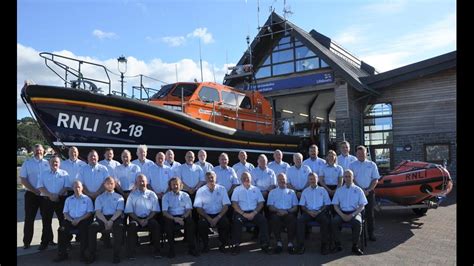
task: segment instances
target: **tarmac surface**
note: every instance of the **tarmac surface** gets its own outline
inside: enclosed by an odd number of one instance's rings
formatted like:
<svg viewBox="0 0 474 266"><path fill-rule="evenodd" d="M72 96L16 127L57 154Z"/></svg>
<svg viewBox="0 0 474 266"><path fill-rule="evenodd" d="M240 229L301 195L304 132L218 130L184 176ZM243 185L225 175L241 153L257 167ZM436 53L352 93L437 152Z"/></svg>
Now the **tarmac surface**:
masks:
<svg viewBox="0 0 474 266"><path fill-rule="evenodd" d="M219 244L217 236L211 238L210 243L211 251L198 257L194 257L187 254L187 247L186 243L176 242L176 257L172 259L166 258L167 244L161 250L163 258L155 259L151 256L151 247L143 245L137 249L137 260L129 261L125 256L125 248L123 248L121 265L150 265L154 264L179 265L317 265L321 264L338 265L455 265L457 261L456 252L456 187L453 190L437 209L430 209L425 216L418 217L410 210L395 210L376 212L375 227L376 242L368 241L364 256L356 256L351 253L351 234L350 229L343 229L341 236L344 251L323 256L320 252L320 236L319 229L313 227L313 232L306 242L306 253L302 255L289 255L284 249L284 253L268 255L261 251L258 244L251 240L251 234L243 233L243 241L240 254L233 257L230 253L222 254L217 249ZM57 247L50 246L47 250L41 252L37 250L40 243L41 231L41 219L38 211L32 245L27 251L22 248L24 210L23 201L23 191L19 190L17 194L17 265L50 265L57 254ZM94 265L110 265L112 258L112 250L104 247L99 240L98 247L98 257ZM73 246L69 254L69 259L59 265L83 265L79 260L79 245L73 242ZM58 223L55 217L53 223L54 241L57 242L57 231ZM286 246L286 234L283 234L284 246Z"/></svg>

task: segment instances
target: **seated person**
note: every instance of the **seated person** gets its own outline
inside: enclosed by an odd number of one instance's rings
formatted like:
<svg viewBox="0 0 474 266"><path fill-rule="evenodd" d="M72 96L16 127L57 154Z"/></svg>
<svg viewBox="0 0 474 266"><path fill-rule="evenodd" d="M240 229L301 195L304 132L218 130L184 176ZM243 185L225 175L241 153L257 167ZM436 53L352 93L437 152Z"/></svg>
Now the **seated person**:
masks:
<svg viewBox="0 0 474 266"><path fill-rule="evenodd" d="M334 233L335 241L335 251L337 252L343 250L340 241L340 227L343 222L350 222L352 226L352 252L358 255L363 255L363 253L358 246L359 240L362 230L362 218L361 213L365 206L368 202L362 189L353 183L354 178L352 170L348 169L344 171L344 180L345 184L341 187L337 189L332 201L332 203L337 214L332 221L332 229Z"/></svg>
<svg viewBox="0 0 474 266"><path fill-rule="evenodd" d="M270 191L267 202L270 213L270 220L271 230L274 234L277 242L277 245L275 249L275 253L281 253L282 249L281 232L284 227L287 227L288 237L288 247L287 249L290 254L294 254L294 247L293 243L296 232L296 221L298 206L298 201L294 190L287 188L287 179L285 173L280 173L277 177L278 187Z"/></svg>
<svg viewBox="0 0 474 266"><path fill-rule="evenodd" d="M199 214L198 227L199 234L203 242L203 248L202 250L204 253L209 251L208 241L209 243L208 231L209 227L217 227L221 244L219 247L220 252L225 252L225 248L228 243L230 224L226 216L226 213L230 204L230 201L226 190L223 186L216 184L216 174L212 171L206 173L206 178L207 184L197 190L194 206Z"/></svg>
<svg viewBox="0 0 474 266"><path fill-rule="evenodd" d="M185 234L188 244L188 253L194 256L200 256L196 248L195 231L195 225L192 218L192 205L190 196L182 190L183 185L179 177L172 177L168 182L170 191L165 194L162 200L163 214L165 226L165 230L168 239L169 249L168 258L175 258L174 239L174 233L177 225L184 227Z"/></svg>
<svg viewBox="0 0 474 266"><path fill-rule="evenodd" d="M268 227L266 218L260 212L264 206L264 199L258 187L251 185L251 176L249 172L243 172L241 178L242 185L238 186L234 191L231 198L232 206L234 209L234 213L232 227L232 254L237 255L240 251L241 234L244 223L249 221L255 223L259 230L259 239L262 250L267 253L270 253Z"/></svg>
<svg viewBox="0 0 474 266"><path fill-rule="evenodd" d="M155 218L156 213L160 213L160 208L157 195L151 190L147 189L147 185L148 181L146 176L141 173L136 177L135 188L128 196L125 207L125 213L129 215L129 223L127 227L127 246L128 258L131 260L135 260L135 251L138 238L137 233L140 229L145 229L151 233L153 248L153 258L160 258L160 240L161 236L160 231L160 226L158 222Z"/></svg>

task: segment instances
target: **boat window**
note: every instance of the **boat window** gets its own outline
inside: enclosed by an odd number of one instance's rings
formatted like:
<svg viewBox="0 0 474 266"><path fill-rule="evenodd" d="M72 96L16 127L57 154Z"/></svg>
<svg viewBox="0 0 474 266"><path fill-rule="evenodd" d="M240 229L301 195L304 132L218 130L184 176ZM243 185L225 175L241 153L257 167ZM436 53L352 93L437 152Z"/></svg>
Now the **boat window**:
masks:
<svg viewBox="0 0 474 266"><path fill-rule="evenodd" d="M203 86L199 93L199 98L204 102L219 102L220 100L219 94L217 90L214 88L207 87Z"/></svg>
<svg viewBox="0 0 474 266"><path fill-rule="evenodd" d="M245 109L251 109L252 107L250 98L248 96L244 96L242 99L241 103L240 103L239 107Z"/></svg>
<svg viewBox="0 0 474 266"><path fill-rule="evenodd" d="M223 104L232 106L236 106L237 101L237 97L235 93L231 92L223 91L221 91Z"/></svg>
<svg viewBox="0 0 474 266"><path fill-rule="evenodd" d="M159 99L163 98L168 94L175 84L170 84L162 86L160 90L151 97L152 101L154 99Z"/></svg>
<svg viewBox="0 0 474 266"><path fill-rule="evenodd" d="M198 84L190 83L192 84L186 84L182 83L184 84L178 84L172 93L172 97L173 96L180 98L181 98L181 90L183 91L183 95L184 97L188 97L192 95L195 91L197 88Z"/></svg>

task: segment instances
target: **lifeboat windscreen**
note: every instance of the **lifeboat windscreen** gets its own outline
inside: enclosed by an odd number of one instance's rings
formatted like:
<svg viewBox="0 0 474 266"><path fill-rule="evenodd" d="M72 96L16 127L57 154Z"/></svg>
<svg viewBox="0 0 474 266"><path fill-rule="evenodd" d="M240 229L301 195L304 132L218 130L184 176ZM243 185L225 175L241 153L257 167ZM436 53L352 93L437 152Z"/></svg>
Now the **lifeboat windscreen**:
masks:
<svg viewBox="0 0 474 266"><path fill-rule="evenodd" d="M176 84L170 84L162 86L160 90L151 97L151 100L156 100L164 98L171 90L174 86Z"/></svg>
<svg viewBox="0 0 474 266"><path fill-rule="evenodd" d="M171 95L176 97L181 98L181 95L185 96L184 97L184 98L189 97L195 92L198 86L198 84L192 83L184 84L186 83L182 83L177 85L171 94Z"/></svg>

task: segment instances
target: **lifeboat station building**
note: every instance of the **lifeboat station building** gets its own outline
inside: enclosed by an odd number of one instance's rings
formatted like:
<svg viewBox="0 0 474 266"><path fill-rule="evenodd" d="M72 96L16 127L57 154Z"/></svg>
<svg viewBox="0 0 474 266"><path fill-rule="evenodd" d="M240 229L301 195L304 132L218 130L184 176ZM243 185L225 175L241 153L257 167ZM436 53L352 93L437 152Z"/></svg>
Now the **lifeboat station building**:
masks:
<svg viewBox="0 0 474 266"><path fill-rule="evenodd" d="M456 175L456 51L381 73L377 73L374 67L358 59L326 36L314 30L307 32L275 13L272 13L253 41L249 44L249 48L239 60L235 69L224 77L224 84L247 90L258 90L271 101L274 112L275 130L281 134L296 135L319 146L320 156L324 157L329 149L335 149L339 155L338 143L344 140L350 141L352 154L357 145L365 145L369 148L370 158L378 164L381 174L393 168L403 160L417 160L446 164L452 176ZM254 70L245 72L250 66Z"/></svg>

